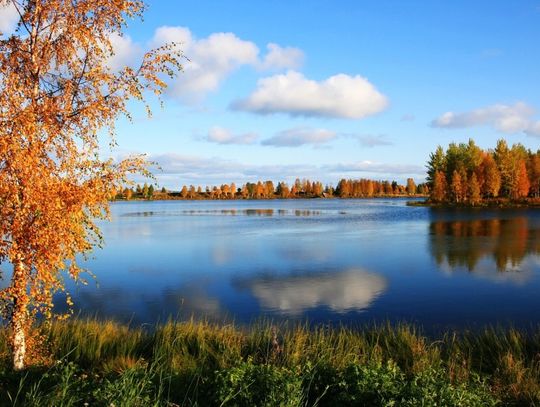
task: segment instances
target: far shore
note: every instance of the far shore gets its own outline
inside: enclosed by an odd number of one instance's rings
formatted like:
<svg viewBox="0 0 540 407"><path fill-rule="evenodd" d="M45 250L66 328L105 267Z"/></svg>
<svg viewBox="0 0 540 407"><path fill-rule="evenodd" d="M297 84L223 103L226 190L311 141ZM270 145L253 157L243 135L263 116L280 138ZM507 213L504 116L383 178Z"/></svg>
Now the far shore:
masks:
<svg viewBox="0 0 540 407"><path fill-rule="evenodd" d="M301 195L284 197L275 195L257 198L255 197L243 197L239 195L233 197L221 198L213 198L208 196L188 197L183 197L177 192L169 192L165 193L157 192L152 197L148 198L135 195L129 199L122 197L118 197L112 200L112 202L141 201L169 201L173 200L178 201L249 201L272 200L292 200L315 199L327 199L331 200L336 199L342 199L346 200L355 199L363 199L367 200L372 199L405 199L428 198L428 195L422 194L416 194L410 195L406 194L396 195L382 195L351 197L343 197L332 195L321 195L317 196L313 195Z"/></svg>

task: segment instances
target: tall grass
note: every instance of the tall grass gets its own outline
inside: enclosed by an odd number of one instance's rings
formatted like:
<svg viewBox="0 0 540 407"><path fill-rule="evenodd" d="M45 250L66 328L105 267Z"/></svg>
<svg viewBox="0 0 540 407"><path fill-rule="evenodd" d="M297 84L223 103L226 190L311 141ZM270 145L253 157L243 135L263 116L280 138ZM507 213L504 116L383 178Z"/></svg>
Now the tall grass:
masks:
<svg viewBox="0 0 540 407"><path fill-rule="evenodd" d="M480 332L446 333L435 339L424 336L416 327L409 325L381 325L358 329L278 325L262 322L243 328L230 325L216 325L204 322L167 323L154 329L132 328L115 323L92 320L71 320L36 329L47 339L48 362L22 373L11 371L5 332L0 330L0 405L33 406L80 406L86 404L94 406L147 406L266 405L270 406L395 405L457 405L540 405L540 334L492 328Z"/></svg>

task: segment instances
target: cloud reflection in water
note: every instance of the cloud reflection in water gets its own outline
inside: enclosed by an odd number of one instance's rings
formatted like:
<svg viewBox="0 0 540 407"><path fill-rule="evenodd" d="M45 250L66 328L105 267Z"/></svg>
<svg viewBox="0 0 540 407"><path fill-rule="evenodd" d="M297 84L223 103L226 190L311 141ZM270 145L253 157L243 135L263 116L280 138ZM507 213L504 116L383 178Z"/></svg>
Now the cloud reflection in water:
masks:
<svg viewBox="0 0 540 407"><path fill-rule="evenodd" d="M320 306L326 306L335 312L342 313L349 311L360 311L369 307L373 301L387 289L387 281L383 276L360 269L352 269L341 273L323 274L309 274L298 276L288 276L283 278L273 277L254 280L247 284L253 294L259 301L262 307L271 310L275 310L287 315L296 316L300 315L308 309Z"/></svg>

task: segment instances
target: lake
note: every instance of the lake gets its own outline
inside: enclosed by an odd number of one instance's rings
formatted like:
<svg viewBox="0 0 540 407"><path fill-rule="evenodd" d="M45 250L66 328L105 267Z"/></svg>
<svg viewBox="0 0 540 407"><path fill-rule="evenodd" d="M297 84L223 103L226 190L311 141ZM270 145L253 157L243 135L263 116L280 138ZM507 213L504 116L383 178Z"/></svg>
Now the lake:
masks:
<svg viewBox="0 0 540 407"><path fill-rule="evenodd" d="M260 318L351 325L388 321L419 323L427 332L448 328L476 328L489 324L528 328L540 324L540 211L531 209L479 210L448 210L406 206L405 199L339 200L306 200L117 202L112 204L112 221L100 223L106 242L104 248L96 251L86 265L98 278L88 278L88 286L67 284L73 294L77 313L139 324L153 324L171 317L181 319L193 317L223 322L249 323Z"/></svg>

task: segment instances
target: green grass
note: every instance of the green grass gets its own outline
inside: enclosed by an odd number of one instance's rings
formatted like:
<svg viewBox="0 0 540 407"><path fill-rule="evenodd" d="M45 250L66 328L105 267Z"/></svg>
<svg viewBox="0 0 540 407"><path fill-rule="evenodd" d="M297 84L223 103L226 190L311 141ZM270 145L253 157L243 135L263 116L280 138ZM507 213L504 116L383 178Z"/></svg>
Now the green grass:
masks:
<svg viewBox="0 0 540 407"><path fill-rule="evenodd" d="M131 328L114 323L89 320L73 320L54 324L48 328L40 328L46 339L48 354L47 362L21 373L12 372L9 363L9 353L4 331L0 331L0 405L29 406L128 406L369 406L447 406L540 405L540 334L525 333L514 330L490 329L475 333L448 333L436 339L427 338L412 325L386 325L354 330L343 328L308 328L304 326L273 326L269 323L258 323L247 328L217 325L201 322L169 323L151 330Z"/></svg>

